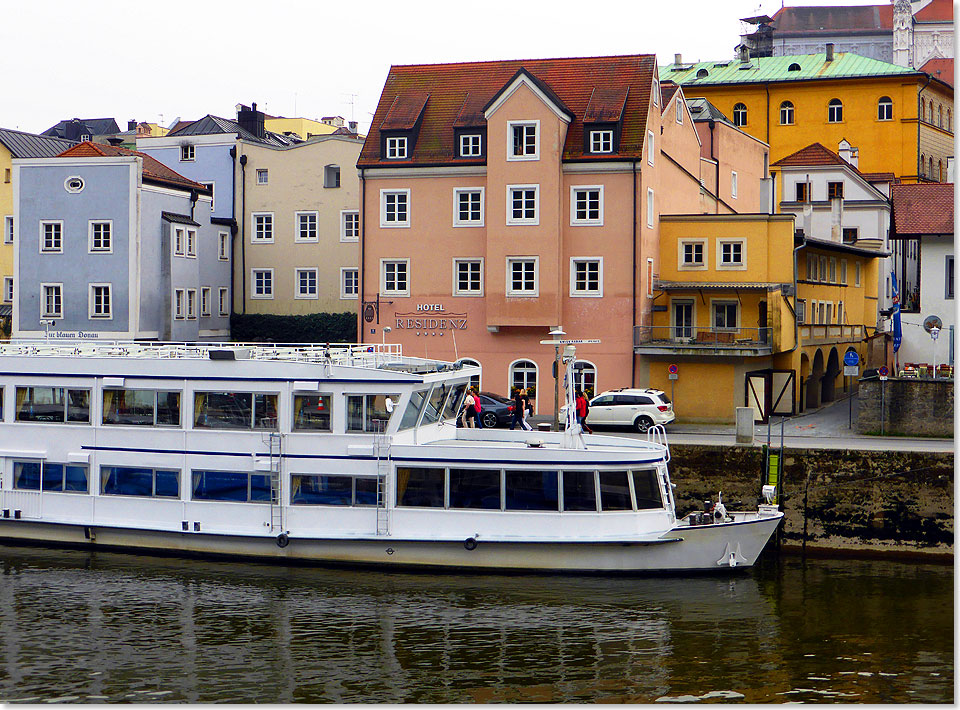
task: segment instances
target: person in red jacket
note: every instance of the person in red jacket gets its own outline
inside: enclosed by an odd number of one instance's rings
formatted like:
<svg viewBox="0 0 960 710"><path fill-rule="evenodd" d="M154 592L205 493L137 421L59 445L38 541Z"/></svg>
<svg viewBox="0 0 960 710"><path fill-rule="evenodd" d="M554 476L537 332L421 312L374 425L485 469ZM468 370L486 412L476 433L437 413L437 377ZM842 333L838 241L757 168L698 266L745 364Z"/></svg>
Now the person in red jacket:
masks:
<svg viewBox="0 0 960 710"><path fill-rule="evenodd" d="M587 433L593 433L592 429L587 425L585 421L589 411L589 403L581 390L577 390L576 395L575 403L577 419L583 431Z"/></svg>

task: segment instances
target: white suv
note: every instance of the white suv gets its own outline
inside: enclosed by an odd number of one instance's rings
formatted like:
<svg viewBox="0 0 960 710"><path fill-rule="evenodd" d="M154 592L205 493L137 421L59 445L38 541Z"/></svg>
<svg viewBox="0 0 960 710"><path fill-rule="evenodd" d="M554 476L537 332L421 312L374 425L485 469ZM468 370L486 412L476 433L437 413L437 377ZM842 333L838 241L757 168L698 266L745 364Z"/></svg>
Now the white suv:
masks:
<svg viewBox="0 0 960 710"><path fill-rule="evenodd" d="M664 392L654 389L639 389L623 388L604 392L591 400L586 421L589 426L629 426L642 433L647 431L653 425L664 425L674 421L675 417L672 404Z"/></svg>

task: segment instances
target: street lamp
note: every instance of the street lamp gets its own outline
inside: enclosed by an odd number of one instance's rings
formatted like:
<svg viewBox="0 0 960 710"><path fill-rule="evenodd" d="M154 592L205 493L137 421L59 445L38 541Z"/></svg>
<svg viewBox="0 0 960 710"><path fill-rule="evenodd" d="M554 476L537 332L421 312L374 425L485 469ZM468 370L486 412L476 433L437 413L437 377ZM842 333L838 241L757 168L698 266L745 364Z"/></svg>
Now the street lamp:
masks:
<svg viewBox="0 0 960 710"><path fill-rule="evenodd" d="M561 340L566 334L561 325L556 327L549 332L555 348L554 375L555 382L554 401L554 422L553 431L559 431L559 394L560 372L560 348Z"/></svg>
<svg viewBox="0 0 960 710"><path fill-rule="evenodd" d="M389 326L385 326L382 330L382 344L385 345L385 338L386 334L392 331L392 328Z"/></svg>
<svg viewBox="0 0 960 710"><path fill-rule="evenodd" d="M940 328L936 326L931 327L929 332L933 342L933 377L936 378L937 376L937 352L936 348L938 336L940 331Z"/></svg>
<svg viewBox="0 0 960 710"><path fill-rule="evenodd" d="M45 340L49 339L49 330L50 326L54 325L55 321L52 319L43 319L38 322L45 327Z"/></svg>

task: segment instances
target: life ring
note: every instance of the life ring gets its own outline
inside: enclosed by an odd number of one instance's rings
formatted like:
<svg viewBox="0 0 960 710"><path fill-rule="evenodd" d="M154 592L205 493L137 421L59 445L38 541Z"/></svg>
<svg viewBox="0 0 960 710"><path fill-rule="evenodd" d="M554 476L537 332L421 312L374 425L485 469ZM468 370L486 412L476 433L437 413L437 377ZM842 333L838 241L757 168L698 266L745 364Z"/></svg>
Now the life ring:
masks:
<svg viewBox="0 0 960 710"><path fill-rule="evenodd" d="M470 537L465 540L463 544L465 549L469 551L475 550L478 545L477 539L473 537Z"/></svg>
<svg viewBox="0 0 960 710"><path fill-rule="evenodd" d="M284 548L288 546L290 541L289 537L286 533L282 533L277 536L276 543L279 548Z"/></svg>

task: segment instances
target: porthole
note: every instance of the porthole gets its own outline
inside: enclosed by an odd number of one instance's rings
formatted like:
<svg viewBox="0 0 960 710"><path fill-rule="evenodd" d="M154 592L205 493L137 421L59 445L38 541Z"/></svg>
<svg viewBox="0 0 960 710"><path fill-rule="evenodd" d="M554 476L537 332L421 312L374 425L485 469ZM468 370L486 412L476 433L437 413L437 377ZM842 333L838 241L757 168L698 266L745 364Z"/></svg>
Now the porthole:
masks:
<svg viewBox="0 0 960 710"><path fill-rule="evenodd" d="M78 176L72 176L65 179L64 186L67 192L72 193L78 193L82 191L85 185L84 180Z"/></svg>

